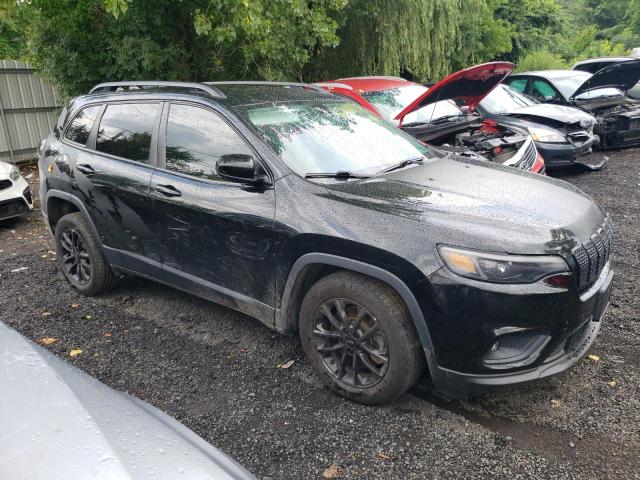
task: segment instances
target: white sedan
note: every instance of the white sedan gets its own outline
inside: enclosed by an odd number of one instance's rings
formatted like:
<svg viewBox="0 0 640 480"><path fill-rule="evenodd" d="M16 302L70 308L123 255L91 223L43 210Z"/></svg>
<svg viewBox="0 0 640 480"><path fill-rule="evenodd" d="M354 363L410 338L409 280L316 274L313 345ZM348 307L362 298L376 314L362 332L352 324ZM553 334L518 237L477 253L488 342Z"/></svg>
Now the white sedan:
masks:
<svg viewBox="0 0 640 480"><path fill-rule="evenodd" d="M26 214L30 212L33 208L31 192L28 183L21 175L18 168L14 165L0 161L0 221Z"/></svg>

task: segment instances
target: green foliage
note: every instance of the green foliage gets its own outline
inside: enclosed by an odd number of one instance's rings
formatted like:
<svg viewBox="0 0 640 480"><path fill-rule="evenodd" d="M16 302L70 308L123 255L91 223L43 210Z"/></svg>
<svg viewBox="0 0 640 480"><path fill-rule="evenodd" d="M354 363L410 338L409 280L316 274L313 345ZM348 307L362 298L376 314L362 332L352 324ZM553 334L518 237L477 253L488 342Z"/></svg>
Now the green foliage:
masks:
<svg viewBox="0 0 640 480"><path fill-rule="evenodd" d="M6 0L0 2L0 59L20 59L26 52L26 33L29 27L31 20L31 10L27 4L19 3L15 1Z"/></svg>
<svg viewBox="0 0 640 480"><path fill-rule="evenodd" d="M496 5L495 0L466 0L461 2L460 21L460 29L461 37L458 48L454 53L452 69L459 69L471 65L491 60L510 53L512 49L512 41L516 31L515 26L501 19L494 19L494 12Z"/></svg>
<svg viewBox="0 0 640 480"><path fill-rule="evenodd" d="M30 5L35 17L30 42L30 60L66 94L71 95L86 91L91 86L101 81L130 79L209 80L236 78L266 79L270 80L300 78L303 67L317 48L337 45L337 21L333 18L346 4L346 0L134 0L32 0Z"/></svg>
<svg viewBox="0 0 640 480"><path fill-rule="evenodd" d="M512 27L500 20L494 21L492 0L397 0L393 2L386 0L351 0L339 19L341 24L338 34L341 40L337 48L321 48L306 71L308 77L314 79L333 78L345 75L398 75L403 74L425 81L437 80L452 69L487 60L511 50Z"/></svg>
<svg viewBox="0 0 640 480"><path fill-rule="evenodd" d="M565 69L570 67L565 60L558 54L550 52L546 50L537 51L528 53L520 59L517 71L529 71L544 70Z"/></svg>
<svg viewBox="0 0 640 480"><path fill-rule="evenodd" d="M560 7L556 0L491 0L495 18L511 26L514 31L512 38L512 48L509 54L503 57L508 60L515 61L528 52L533 50L548 49L554 44L556 37L562 30L562 17Z"/></svg>

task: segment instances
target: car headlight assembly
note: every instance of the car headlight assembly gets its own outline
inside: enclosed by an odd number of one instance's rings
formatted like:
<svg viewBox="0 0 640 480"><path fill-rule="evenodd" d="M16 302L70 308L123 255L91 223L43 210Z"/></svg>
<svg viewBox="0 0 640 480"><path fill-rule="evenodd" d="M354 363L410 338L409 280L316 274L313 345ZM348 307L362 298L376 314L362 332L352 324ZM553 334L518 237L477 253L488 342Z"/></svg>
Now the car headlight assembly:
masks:
<svg viewBox="0 0 640 480"><path fill-rule="evenodd" d="M439 246L438 249L441 257L447 267L453 272L463 277L484 282L506 284L529 284L544 279L545 284L558 288L568 288L571 284L572 275L567 264L563 258L557 255L515 255L481 252L446 246Z"/></svg>
<svg viewBox="0 0 640 480"><path fill-rule="evenodd" d="M10 179L13 181L15 181L19 179L20 178L20 174L19 170L16 166L12 166L12 168L10 172Z"/></svg>
<svg viewBox="0 0 640 480"><path fill-rule="evenodd" d="M538 142L553 143L568 143L565 137L559 133L553 130L544 128L536 127L528 127L528 130L534 140Z"/></svg>

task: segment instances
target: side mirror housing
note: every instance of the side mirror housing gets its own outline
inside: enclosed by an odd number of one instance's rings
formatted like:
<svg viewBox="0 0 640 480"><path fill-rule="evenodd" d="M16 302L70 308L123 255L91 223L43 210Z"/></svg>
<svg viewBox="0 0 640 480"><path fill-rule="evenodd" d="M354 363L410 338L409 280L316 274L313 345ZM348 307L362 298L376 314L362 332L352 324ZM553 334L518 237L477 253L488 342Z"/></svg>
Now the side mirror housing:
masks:
<svg viewBox="0 0 640 480"><path fill-rule="evenodd" d="M216 169L219 176L232 181L257 186L264 186L268 185L268 177L260 165L251 155L243 154L227 154L220 157L216 164Z"/></svg>

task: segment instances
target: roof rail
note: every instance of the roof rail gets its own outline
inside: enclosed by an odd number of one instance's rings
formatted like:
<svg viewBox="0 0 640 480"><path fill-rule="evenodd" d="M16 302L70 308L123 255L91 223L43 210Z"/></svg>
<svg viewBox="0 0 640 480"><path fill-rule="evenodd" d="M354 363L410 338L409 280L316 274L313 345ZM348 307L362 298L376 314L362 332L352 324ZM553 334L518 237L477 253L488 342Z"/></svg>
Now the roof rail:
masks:
<svg viewBox="0 0 640 480"><path fill-rule="evenodd" d="M119 88L125 89L149 87L153 87L166 88L166 87L196 90L206 93L216 98L227 98L220 90L209 84L194 82L160 81L120 81L118 82L108 82L99 84L95 86L90 90L89 94L104 92L111 92L115 91Z"/></svg>
<svg viewBox="0 0 640 480"><path fill-rule="evenodd" d="M205 85L215 86L216 85L266 85L285 86L294 87L307 88L319 91L326 93L326 91L316 85L307 83L295 82L269 81L215 81L211 82L204 82Z"/></svg>

